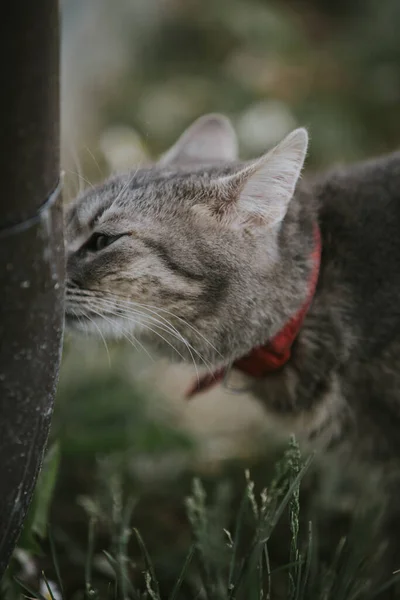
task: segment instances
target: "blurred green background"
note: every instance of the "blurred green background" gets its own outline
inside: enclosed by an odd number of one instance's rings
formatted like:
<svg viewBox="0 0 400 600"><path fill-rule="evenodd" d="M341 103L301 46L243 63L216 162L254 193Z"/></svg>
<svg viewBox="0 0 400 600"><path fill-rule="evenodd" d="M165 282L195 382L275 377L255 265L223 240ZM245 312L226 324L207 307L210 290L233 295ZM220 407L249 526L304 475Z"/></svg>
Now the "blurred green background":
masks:
<svg viewBox="0 0 400 600"><path fill-rule="evenodd" d="M400 4L399 0L78 0L62 0L62 166L66 173L65 200L116 170L128 169L166 149L192 120L206 112L222 112L231 117L239 137L243 158L263 152L299 124L309 128L311 140L308 168L312 170L397 149L400 144ZM51 439L59 444L60 457L55 494L49 512L70 598L80 598L85 569L88 523L95 514L99 529L94 568L101 582L108 564L98 552L107 547L117 503L132 492L139 503L134 519L149 546L167 587L179 570L190 540L183 505L192 473L200 474L220 485L232 460L253 461L265 453L268 425L261 408L248 398L219 391L196 399L188 406L181 397L194 372L190 368L173 370L127 344L104 346L102 340L67 339ZM43 557L41 565L51 569L49 561Z"/></svg>
<svg viewBox="0 0 400 600"><path fill-rule="evenodd" d="M144 153L153 156L168 146L193 119L206 112L220 111L230 115L237 129L244 157L260 153L299 123L309 127L312 139L309 167L322 167L337 161L350 160L396 148L399 142L400 48L398 41L399 3L393 0L232 0L64 0L63 81L63 138L64 162L71 165L78 159L90 181L101 176L88 151L93 152L103 168L129 165Z"/></svg>

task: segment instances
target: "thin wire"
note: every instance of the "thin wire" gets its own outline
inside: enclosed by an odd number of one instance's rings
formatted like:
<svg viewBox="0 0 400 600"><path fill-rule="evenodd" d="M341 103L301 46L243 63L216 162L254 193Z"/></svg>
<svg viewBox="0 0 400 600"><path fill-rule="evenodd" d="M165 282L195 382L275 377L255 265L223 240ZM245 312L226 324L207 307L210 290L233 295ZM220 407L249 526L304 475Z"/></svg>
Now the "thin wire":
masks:
<svg viewBox="0 0 400 600"><path fill-rule="evenodd" d="M49 212L59 198L63 185L63 175L61 172L60 178L55 189L51 193L43 204L40 206L35 215L14 224L0 229L0 239L21 233L41 222L45 214Z"/></svg>

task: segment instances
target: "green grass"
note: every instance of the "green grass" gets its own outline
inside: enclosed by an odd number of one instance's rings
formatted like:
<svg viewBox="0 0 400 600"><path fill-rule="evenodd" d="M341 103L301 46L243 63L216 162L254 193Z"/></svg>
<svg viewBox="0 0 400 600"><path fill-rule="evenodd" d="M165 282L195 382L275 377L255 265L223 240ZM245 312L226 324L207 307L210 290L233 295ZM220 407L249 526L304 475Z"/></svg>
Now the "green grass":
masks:
<svg viewBox="0 0 400 600"><path fill-rule="evenodd" d="M385 568L385 550L380 533L380 498L352 487L341 477L330 479L330 487L320 481L318 460L302 454L293 438L285 447L272 446L269 440L254 459L223 461L199 465L196 443L154 394L128 377L118 350L114 369L104 369L98 354L86 351L66 355L50 444L19 546L1 586L1 600L19 600L26 597L62 600L114 599L181 600L368 600L384 597L378 593L382 587L391 585L391 571ZM351 496L351 512L342 508L344 498L348 504Z"/></svg>
<svg viewBox="0 0 400 600"><path fill-rule="evenodd" d="M85 513L84 545L73 561L64 537L55 528L53 532L35 527L38 514L43 520L43 508L37 498L44 498L47 506L54 472L55 453L53 448L42 472L33 505L34 513L27 522L29 529L21 539L37 566L38 571L32 582L20 576L16 557L3 581L2 598L12 600L26 596L41 599L92 599L175 600L194 598L209 600L256 600L281 598L287 600L353 600L378 598L386 582L375 585L371 579L372 567L368 535L371 531L369 513L359 514L352 524L347 536L340 539L328 562L318 556L318 533L315 522L302 518L300 483L312 466L312 458L303 460L296 442L292 440L277 462L267 486L259 488L248 469L235 482L232 477L202 480L198 477L192 480L190 494L180 499L187 516L176 529L177 538L183 536L183 543L176 539L173 544L166 543L150 533L147 519L143 518L143 504L126 483L120 461L113 459L99 467L100 483L97 496L79 499ZM276 546L283 535L285 549L280 564ZM157 511L166 511L163 499L158 498ZM55 581L58 595L52 595L53 586ZM42 582L41 593L37 592L39 578ZM241 497L235 496L241 488Z"/></svg>

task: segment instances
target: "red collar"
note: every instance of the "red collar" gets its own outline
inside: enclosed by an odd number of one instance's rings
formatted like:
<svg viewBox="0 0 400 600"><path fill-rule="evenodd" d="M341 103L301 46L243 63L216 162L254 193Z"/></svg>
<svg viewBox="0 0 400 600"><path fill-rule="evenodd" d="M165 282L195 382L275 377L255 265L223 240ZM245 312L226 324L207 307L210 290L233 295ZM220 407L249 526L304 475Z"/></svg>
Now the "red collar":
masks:
<svg viewBox="0 0 400 600"><path fill-rule="evenodd" d="M254 348L248 355L234 362L234 367L248 375L258 378L264 377L270 373L281 369L290 359L292 346L300 330L306 315L314 297L319 274L321 255L321 237L319 229L315 224L314 233L315 244L312 254L313 267L309 283L309 292L306 301L279 332L268 342L263 346ZM186 397L190 398L197 393L205 391L214 385L222 381L225 375L225 367L212 374L208 374L201 378L188 392Z"/></svg>

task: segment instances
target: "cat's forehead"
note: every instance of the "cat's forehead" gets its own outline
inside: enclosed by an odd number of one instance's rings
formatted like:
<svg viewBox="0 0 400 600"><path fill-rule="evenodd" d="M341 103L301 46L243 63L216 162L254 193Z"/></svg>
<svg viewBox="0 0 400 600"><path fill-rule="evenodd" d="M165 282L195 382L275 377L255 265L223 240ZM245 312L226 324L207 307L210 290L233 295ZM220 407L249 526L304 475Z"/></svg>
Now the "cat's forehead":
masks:
<svg viewBox="0 0 400 600"><path fill-rule="evenodd" d="M98 220L101 214L105 212L112 204L118 192L118 186L115 184L95 187L86 191L66 208L66 223L67 231L75 233L81 232L92 229Z"/></svg>
<svg viewBox="0 0 400 600"><path fill-rule="evenodd" d="M208 186L210 179L216 176L227 172L227 168L199 168L188 169L154 168L140 169L124 174L115 176L98 186L89 189L70 206L67 216L67 224L74 231L91 231L100 221L109 220L117 221L126 217L133 218L137 215L150 216L156 214L173 212L184 204L196 199L204 187Z"/></svg>

